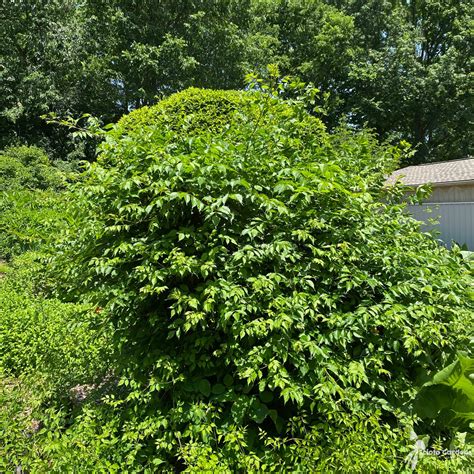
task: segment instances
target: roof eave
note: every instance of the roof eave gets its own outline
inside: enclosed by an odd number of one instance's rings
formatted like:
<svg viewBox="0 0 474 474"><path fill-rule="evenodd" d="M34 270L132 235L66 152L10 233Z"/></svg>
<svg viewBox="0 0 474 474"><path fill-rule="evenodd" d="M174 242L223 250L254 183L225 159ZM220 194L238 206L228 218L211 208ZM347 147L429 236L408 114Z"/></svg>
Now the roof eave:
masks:
<svg viewBox="0 0 474 474"><path fill-rule="evenodd" d="M444 186L459 185L474 185L474 178L469 180L445 181L439 182L431 182L413 183L407 184L403 183L403 180L401 180L401 183L406 186L411 187L415 187L423 185L430 185L440 187Z"/></svg>

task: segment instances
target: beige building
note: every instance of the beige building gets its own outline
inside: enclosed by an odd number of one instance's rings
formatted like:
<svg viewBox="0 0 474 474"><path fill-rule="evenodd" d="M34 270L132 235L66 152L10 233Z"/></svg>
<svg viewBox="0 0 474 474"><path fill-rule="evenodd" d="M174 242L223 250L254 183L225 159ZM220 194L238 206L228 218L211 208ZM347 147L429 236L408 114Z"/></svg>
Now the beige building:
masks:
<svg viewBox="0 0 474 474"><path fill-rule="evenodd" d="M412 166L395 171L388 180L388 185L399 180L405 185L415 188L424 184L431 184L433 189L431 196L420 206L409 206L410 210L414 217L425 222L429 219L436 218L440 222L436 225L427 224L425 227L439 231L439 238L449 247L453 241L461 245L466 245L470 250L474 250L474 158L467 159Z"/></svg>

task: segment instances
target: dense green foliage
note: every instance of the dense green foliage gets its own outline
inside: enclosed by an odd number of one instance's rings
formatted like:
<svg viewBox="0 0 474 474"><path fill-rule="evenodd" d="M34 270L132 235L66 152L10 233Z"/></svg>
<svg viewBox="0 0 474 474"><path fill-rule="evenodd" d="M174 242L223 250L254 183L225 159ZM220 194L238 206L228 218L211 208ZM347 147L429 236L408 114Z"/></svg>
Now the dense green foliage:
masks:
<svg viewBox="0 0 474 474"><path fill-rule="evenodd" d="M421 417L434 419L438 425L456 427L464 430L469 429L469 424L474 421L474 359L460 354L457 360L435 375L431 381L425 383L417 398L417 410Z"/></svg>
<svg viewBox="0 0 474 474"><path fill-rule="evenodd" d="M207 131L221 131L227 124L229 119L245 99L243 94L236 91L226 91L206 90L194 88L189 88L179 94L175 94L151 107L146 106L136 110L125 116L119 121L118 129L124 133L142 127L146 127L152 124L163 127L169 126L180 130L185 122L187 133Z"/></svg>
<svg viewBox="0 0 474 474"><path fill-rule="evenodd" d="M39 245L51 240L58 231L60 223L67 218L64 210L68 195L66 193L58 194L65 187L67 175L51 164L47 156L43 150L32 146L9 147L0 152L0 259L7 259L26 251L37 249Z"/></svg>
<svg viewBox="0 0 474 474"><path fill-rule="evenodd" d="M0 319L2 323L0 330L0 373L14 377L34 373L37 378L39 373L48 378L47 383L59 390L67 390L73 385L98 376L97 368L100 364L98 345L92 343L93 332L89 326L98 316L92 317L86 314L87 308L80 305L76 305L45 297L44 288L47 283L41 276L43 269L39 256L33 253L25 253L11 264L3 277L0 292Z"/></svg>
<svg viewBox="0 0 474 474"><path fill-rule="evenodd" d="M1 193L0 198L0 378L0 471L7 472L24 468L28 472L50 472L49 451L55 446L51 434L67 422L84 398L94 400L100 397L108 382L108 346L105 328L99 314L82 304L65 303L47 296L49 288L57 283L48 278L45 269L45 251L58 237L68 218L67 208L70 194L65 191L66 175L51 164L44 152L38 148L25 146L5 149L0 154L0 162L5 165L4 170L14 169L18 174L1 173L0 178ZM40 447L36 447L37 437L43 432L45 437Z"/></svg>
<svg viewBox="0 0 474 474"><path fill-rule="evenodd" d="M4 193L0 196L0 259L9 259L13 256L29 250L36 250L41 245L54 239L66 217L64 210L67 200L66 195L58 195L54 191L48 191L17 190Z"/></svg>
<svg viewBox="0 0 474 474"><path fill-rule="evenodd" d="M0 4L0 428L0 472L409 472L469 472L473 457L466 455L427 456L423 448L473 450L473 255L442 248L406 214L402 188L385 188L384 179L403 159L418 162L464 158L472 149L470 79L472 4L463 0L246 0L242 1L58 0L39 2L16 0ZM77 171L84 156L92 162L81 181ZM415 145L416 153L407 153L407 141ZM55 119L48 122L39 117L50 112ZM277 71L299 79L282 79ZM68 124L73 133L54 124ZM103 139L96 162L96 144Z"/></svg>
<svg viewBox="0 0 474 474"><path fill-rule="evenodd" d="M0 8L0 28L3 40L0 46L0 114L1 144L36 143L62 158L78 151L64 130L49 126L38 117L48 112L79 116L86 112L98 116L106 122L115 121L123 114L190 86L224 89L244 88L244 72L263 72L269 63L276 63L284 74L297 74L329 95L325 120L332 130L343 117L357 128L367 124L376 131L379 138L404 139L418 146L417 161L463 158L471 151L472 133L467 124L473 119L470 92L472 3L464 0L287 0L159 1L103 0L34 2L19 0L3 2Z"/></svg>
<svg viewBox="0 0 474 474"><path fill-rule="evenodd" d="M11 472L21 467L28 472L58 472L49 460L54 447L58 428L64 425L85 399L97 400L101 387L104 383L107 369L107 350L106 333L98 323L99 316L83 305L66 303L45 296L44 290L49 284L44 278L44 267L38 254L26 253L16 259L0 277L0 471Z"/></svg>
<svg viewBox="0 0 474 474"><path fill-rule="evenodd" d="M432 374L446 366L460 347L468 348L472 334L472 279L459 251L447 251L405 214L400 189L385 189L384 176L399 163L400 149L380 146L370 134L341 131L329 136L320 120L310 116L301 102L284 103L272 95L255 92L227 95L224 126L211 130L201 114L217 115L226 93L191 90L131 116L108 133L96 163L91 165L76 192L75 220L58 251L55 272L62 272L63 294L93 304L115 328L113 343L116 374L122 391L72 424L63 440L95 431L84 446L110 462L134 471L148 468L227 471L273 469L286 470L295 466L364 472L383 465L385 470L400 468L409 449L408 428L413 427L445 444L454 441L454 428L433 426L415 416L413 403L419 386Z"/></svg>
<svg viewBox="0 0 474 474"><path fill-rule="evenodd" d="M0 152L0 191L4 191L15 190L23 188L30 189L58 189L64 186L64 177L58 169L53 167L44 151L42 149L32 146L20 146L7 148Z"/></svg>

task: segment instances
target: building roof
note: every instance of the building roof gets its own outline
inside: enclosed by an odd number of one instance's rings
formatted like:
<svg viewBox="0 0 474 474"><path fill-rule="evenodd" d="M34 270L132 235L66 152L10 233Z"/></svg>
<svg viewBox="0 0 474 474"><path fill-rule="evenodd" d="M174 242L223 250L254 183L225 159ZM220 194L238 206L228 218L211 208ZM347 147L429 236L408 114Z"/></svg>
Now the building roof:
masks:
<svg viewBox="0 0 474 474"><path fill-rule="evenodd" d="M455 160L451 161L426 164L415 166L411 166L397 170L388 179L386 184L394 184L399 177L402 183L409 186L414 186L431 183L432 184L448 184L463 183L472 181L474 185L474 158Z"/></svg>

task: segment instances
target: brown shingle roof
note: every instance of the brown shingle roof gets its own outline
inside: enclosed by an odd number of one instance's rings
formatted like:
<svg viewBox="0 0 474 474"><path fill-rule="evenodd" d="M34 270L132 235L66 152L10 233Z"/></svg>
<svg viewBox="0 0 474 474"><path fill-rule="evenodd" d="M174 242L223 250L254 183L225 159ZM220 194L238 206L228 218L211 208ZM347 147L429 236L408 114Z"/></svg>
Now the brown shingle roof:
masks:
<svg viewBox="0 0 474 474"><path fill-rule="evenodd" d="M446 184L458 182L474 181L474 157L466 159L411 166L396 171L387 179L387 184L393 184L400 177L403 184L413 186L430 183L435 184Z"/></svg>

